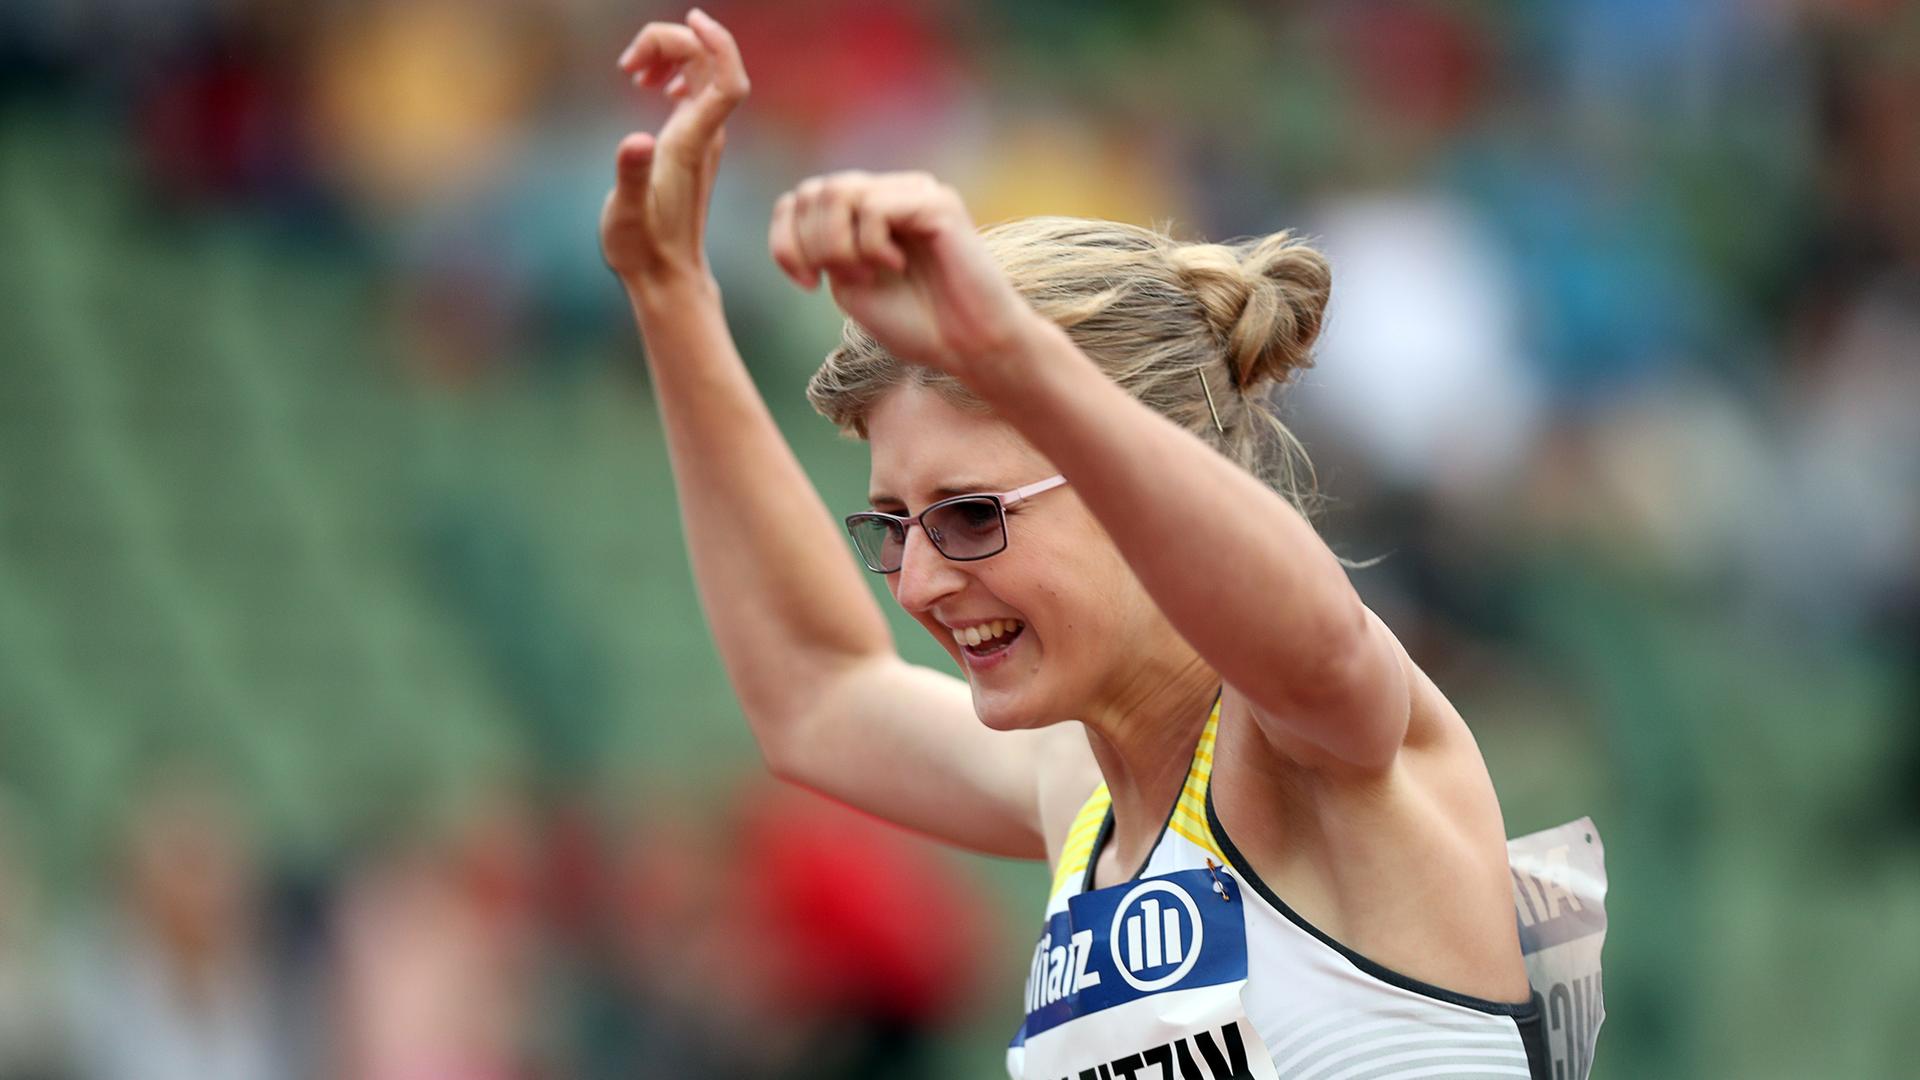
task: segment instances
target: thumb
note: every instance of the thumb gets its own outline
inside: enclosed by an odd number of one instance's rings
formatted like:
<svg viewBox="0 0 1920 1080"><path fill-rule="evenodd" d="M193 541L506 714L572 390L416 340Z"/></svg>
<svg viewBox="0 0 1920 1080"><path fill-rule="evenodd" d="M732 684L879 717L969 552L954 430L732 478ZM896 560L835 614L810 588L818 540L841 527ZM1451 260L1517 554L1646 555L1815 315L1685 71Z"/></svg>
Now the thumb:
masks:
<svg viewBox="0 0 1920 1080"><path fill-rule="evenodd" d="M628 135L619 145L616 155L617 192L624 198L637 198L647 190L656 144L655 138L651 133L641 132Z"/></svg>

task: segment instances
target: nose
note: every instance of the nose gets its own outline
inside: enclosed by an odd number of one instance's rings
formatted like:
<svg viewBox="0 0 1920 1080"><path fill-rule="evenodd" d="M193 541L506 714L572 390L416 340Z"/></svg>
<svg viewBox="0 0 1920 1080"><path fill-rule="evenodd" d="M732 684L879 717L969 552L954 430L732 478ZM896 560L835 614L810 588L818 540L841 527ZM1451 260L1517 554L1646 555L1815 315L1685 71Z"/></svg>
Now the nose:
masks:
<svg viewBox="0 0 1920 1080"><path fill-rule="evenodd" d="M941 555L923 529L909 529L902 553L901 569L892 577L895 598L908 612L918 613L927 611L940 601L958 591L965 585L966 575L959 565Z"/></svg>

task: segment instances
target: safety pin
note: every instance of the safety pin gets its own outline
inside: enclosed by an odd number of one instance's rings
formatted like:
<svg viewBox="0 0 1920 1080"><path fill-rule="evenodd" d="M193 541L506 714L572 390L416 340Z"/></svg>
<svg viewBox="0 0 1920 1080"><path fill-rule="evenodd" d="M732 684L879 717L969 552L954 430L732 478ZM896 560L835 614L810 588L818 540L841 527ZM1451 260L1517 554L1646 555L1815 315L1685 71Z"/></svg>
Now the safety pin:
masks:
<svg viewBox="0 0 1920 1080"><path fill-rule="evenodd" d="M1209 856L1205 861L1209 873L1213 880L1213 888L1223 901L1230 902L1232 898L1218 873L1218 867Z"/></svg>

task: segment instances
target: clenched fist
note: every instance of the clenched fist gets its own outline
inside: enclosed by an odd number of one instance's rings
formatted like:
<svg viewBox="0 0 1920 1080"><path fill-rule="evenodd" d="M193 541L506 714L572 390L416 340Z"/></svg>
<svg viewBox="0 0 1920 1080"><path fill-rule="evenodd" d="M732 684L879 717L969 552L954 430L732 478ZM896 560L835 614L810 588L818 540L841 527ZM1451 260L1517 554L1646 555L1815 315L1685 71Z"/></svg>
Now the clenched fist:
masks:
<svg viewBox="0 0 1920 1080"><path fill-rule="evenodd" d="M808 180L776 201L768 241L773 259L801 288L815 289L824 273L836 304L899 359L944 370L965 380L976 363L1010 349L1040 319L990 256L956 191L924 173L843 172Z"/></svg>

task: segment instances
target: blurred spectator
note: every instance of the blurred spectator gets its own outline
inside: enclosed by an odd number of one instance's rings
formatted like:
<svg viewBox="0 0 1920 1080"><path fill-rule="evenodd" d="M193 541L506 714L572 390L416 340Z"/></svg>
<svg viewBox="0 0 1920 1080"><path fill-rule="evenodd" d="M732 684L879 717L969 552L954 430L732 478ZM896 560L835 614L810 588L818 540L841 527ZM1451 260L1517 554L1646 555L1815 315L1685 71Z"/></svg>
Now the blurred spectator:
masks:
<svg viewBox="0 0 1920 1080"><path fill-rule="evenodd" d="M834 0L798 5L769 0L713 4L712 13L732 27L752 73L756 101L766 103L750 123L771 128L789 139L846 149L848 141L865 142L853 133L860 128L880 128L907 139L925 140L925 120L947 111L967 61L956 51L957 39L969 20L969 5L898 4L875 0ZM887 154L886 140L874 139L867 148ZM886 167L891 163L864 161L870 167Z"/></svg>
<svg viewBox="0 0 1920 1080"><path fill-rule="evenodd" d="M173 772L143 783L130 802L116 873L114 903L74 944L69 983L73 1045L87 1080L291 1080L308 1075L296 1055L286 968L270 955L261 906L263 884L252 843L232 801L198 772Z"/></svg>
<svg viewBox="0 0 1920 1080"><path fill-rule="evenodd" d="M828 1043L824 1055L845 1055L836 1070L823 1062L816 1075L915 1076L925 1068L926 1036L957 1016L980 988L980 947L988 940L988 903L920 844L894 828L799 789L767 787L749 793L738 818L730 910L754 936L733 935L721 969L738 975L753 971L753 991L778 1011L810 1023Z"/></svg>
<svg viewBox="0 0 1920 1080"><path fill-rule="evenodd" d="M1920 427L1914 413L1920 390L1920 258L1911 268L1875 277L1838 312L1830 336L1791 382L1779 499L1769 501L1767 526L1756 538L1770 549L1766 577L1769 591L1820 623L1852 631L1893 615L1898 604L1913 604L1917 589L1914 552L1920 549Z"/></svg>
<svg viewBox="0 0 1920 1080"><path fill-rule="evenodd" d="M1510 269L1497 245L1466 208L1442 197L1408 195L1340 200L1320 210L1313 227L1339 271L1317 365L1305 377L1298 407L1307 425L1356 447L1385 480L1406 487L1479 491L1510 481L1542 422L1541 390L1521 348L1516 290Z"/></svg>
<svg viewBox="0 0 1920 1080"><path fill-rule="evenodd" d="M343 885L336 921L336 1009L339 1017L334 1074L342 1080L514 1080L533 1076L533 952L538 916L533 841L527 806L502 793L477 803L439 834L403 839L353 871Z"/></svg>
<svg viewBox="0 0 1920 1080"><path fill-rule="evenodd" d="M637 1039L627 1042L623 1068L603 1060L598 1076L677 1076L813 1080L925 1076L938 1069L934 1034L959 1019L981 989L981 947L992 939L991 902L925 847L897 830L799 789L757 784L746 789L727 829L671 811L655 814L629 839L612 929L629 966L622 979Z"/></svg>
<svg viewBox="0 0 1920 1080"><path fill-rule="evenodd" d="M286 27L272 25L261 12L249 11L229 22L207 22L199 27L201 32L172 49L157 49L140 70L142 86L136 121L150 181L160 198L181 205L212 205L296 199L307 186L304 132Z"/></svg>

